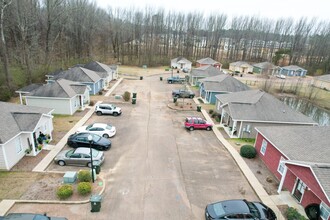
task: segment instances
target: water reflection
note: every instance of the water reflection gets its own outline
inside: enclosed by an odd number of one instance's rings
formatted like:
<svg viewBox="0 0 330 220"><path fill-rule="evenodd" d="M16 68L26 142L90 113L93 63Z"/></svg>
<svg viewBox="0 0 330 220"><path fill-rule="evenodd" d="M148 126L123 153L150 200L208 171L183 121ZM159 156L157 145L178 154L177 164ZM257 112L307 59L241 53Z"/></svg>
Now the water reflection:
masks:
<svg viewBox="0 0 330 220"><path fill-rule="evenodd" d="M321 126L330 126L330 112L323 109L321 109L313 105L312 103L305 100L292 97L285 97L281 99L281 100L288 105L297 111L298 111L309 117L310 117L315 121Z"/></svg>

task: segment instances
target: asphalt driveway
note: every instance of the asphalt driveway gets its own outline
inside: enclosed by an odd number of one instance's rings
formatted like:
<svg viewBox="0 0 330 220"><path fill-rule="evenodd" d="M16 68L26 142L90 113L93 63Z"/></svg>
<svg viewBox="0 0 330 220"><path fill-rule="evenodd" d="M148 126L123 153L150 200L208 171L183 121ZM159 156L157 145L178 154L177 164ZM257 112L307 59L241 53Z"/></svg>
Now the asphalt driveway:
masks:
<svg viewBox="0 0 330 220"><path fill-rule="evenodd" d="M93 115L87 123L98 122L112 123L118 129L115 137L111 138L112 148L105 152L106 159L101 169L102 174L105 180L106 189L103 195L101 212L90 213L90 204L62 205L50 204L17 204L9 212L46 212L52 216L65 216L69 219L157 219L203 219L204 211L206 204L220 200L238 198L245 198L249 200L258 200L256 195L230 155L218 140L212 131L197 130L190 132L183 128L183 123L185 116L197 115L202 116L198 111L179 111L168 108L167 104L172 101L171 90L175 88L181 88L182 85L168 84L164 81L160 81L159 76L144 77L144 80L125 80L115 89L114 94L122 94L126 91L137 93L137 102L135 106L130 103L118 103L124 113L118 117ZM61 167L52 163L48 170L79 170L79 167ZM112 95L104 98L105 102L112 102L116 99Z"/></svg>

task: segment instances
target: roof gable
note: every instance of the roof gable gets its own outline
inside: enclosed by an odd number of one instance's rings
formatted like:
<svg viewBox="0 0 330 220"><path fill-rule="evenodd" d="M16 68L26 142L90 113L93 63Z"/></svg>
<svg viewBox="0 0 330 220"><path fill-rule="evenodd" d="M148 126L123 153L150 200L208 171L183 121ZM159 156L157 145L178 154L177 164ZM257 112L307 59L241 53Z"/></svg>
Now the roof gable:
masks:
<svg viewBox="0 0 330 220"><path fill-rule="evenodd" d="M0 131L1 129L0 136L0 144L5 143L12 138L22 131L30 131L32 132L35 128L36 123L39 121L43 114L51 114L52 109L39 107L30 106L14 104L12 103L0 102Z"/></svg>
<svg viewBox="0 0 330 220"><path fill-rule="evenodd" d="M192 62L183 57L180 56L180 57L175 58L171 60L171 63L184 63L191 64Z"/></svg>
<svg viewBox="0 0 330 220"><path fill-rule="evenodd" d="M220 62L218 62L209 57L205 58L203 58L199 60L195 61L198 63L208 65L220 64Z"/></svg>
<svg viewBox="0 0 330 220"><path fill-rule="evenodd" d="M96 61L91 61L93 62L87 63L88 64L84 65L84 68L95 71L96 72L104 72L108 73L112 72L111 68L107 65Z"/></svg>
<svg viewBox="0 0 330 220"><path fill-rule="evenodd" d="M294 65L288 65L290 66L285 66L281 68L287 70L300 71L298 70L306 71L306 70L298 66Z"/></svg>
<svg viewBox="0 0 330 220"><path fill-rule="evenodd" d="M74 67L55 75L54 74L54 79L59 79L61 78L77 82L93 82L93 83L97 82L102 79L101 78L96 72L82 67Z"/></svg>
<svg viewBox="0 0 330 220"><path fill-rule="evenodd" d="M220 91L233 92L237 92L241 91L250 90L250 88L246 85L233 77L229 75L222 74L222 75L215 76L211 77L203 78L205 79L200 80L204 86L204 89L207 91L215 91L222 92Z"/></svg>
<svg viewBox="0 0 330 220"><path fill-rule="evenodd" d="M202 66L198 68L193 68L191 72L191 75L194 76L207 77L214 76L222 74L225 74L222 72L217 68L213 66L209 65L205 66Z"/></svg>
<svg viewBox="0 0 330 220"><path fill-rule="evenodd" d="M263 63L259 63L252 65L255 67L263 69L274 69L279 68L273 64L269 62L261 62Z"/></svg>

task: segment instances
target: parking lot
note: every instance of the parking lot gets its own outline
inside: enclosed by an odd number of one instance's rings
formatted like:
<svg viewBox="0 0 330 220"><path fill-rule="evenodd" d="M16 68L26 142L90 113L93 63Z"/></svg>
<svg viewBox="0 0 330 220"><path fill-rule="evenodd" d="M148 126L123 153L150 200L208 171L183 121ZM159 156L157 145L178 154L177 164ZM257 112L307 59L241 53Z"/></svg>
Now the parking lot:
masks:
<svg viewBox="0 0 330 220"><path fill-rule="evenodd" d="M137 102L134 106L130 102L126 103L120 102L115 104L122 108L123 114L117 117L109 116L98 116L94 114L87 123L98 122L109 123L117 127L117 135L111 139L113 148L105 152L106 158L101 170L106 186L103 196L101 212L90 213L90 204L57 205L53 204L18 204L13 207L10 212L46 212L51 216L65 216L69 219L176 219L203 219L204 211L206 204L220 200L238 198L245 198L249 200L258 200L256 195L230 155L218 140L212 131L198 130L190 132L183 127L183 122L186 116L198 115L203 116L198 111L179 111L168 108L167 104L172 101L171 89L183 87L177 84L168 84L164 81L160 81L158 76L149 76L142 80L124 79L115 90L113 94L122 94L126 91L137 93ZM47 170L54 171L79 170L79 167L59 166L52 163ZM104 102L118 102L111 94L110 97L104 97Z"/></svg>

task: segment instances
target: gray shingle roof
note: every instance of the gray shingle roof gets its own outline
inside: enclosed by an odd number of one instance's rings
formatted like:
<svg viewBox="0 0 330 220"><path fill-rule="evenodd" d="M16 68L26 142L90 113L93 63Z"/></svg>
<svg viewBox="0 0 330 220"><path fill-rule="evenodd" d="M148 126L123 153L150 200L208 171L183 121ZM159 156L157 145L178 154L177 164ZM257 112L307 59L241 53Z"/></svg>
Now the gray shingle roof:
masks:
<svg viewBox="0 0 330 220"><path fill-rule="evenodd" d="M316 77L316 79L327 82L330 82L330 74L325 74L327 75L323 75Z"/></svg>
<svg viewBox="0 0 330 220"><path fill-rule="evenodd" d="M208 65L220 64L220 62L218 62L209 57L205 58L203 58L196 61L198 63Z"/></svg>
<svg viewBox="0 0 330 220"><path fill-rule="evenodd" d="M294 65L289 65L291 66L286 66L282 67L282 69L291 70L297 71L298 70L304 70L304 71L306 70L298 66Z"/></svg>
<svg viewBox="0 0 330 220"><path fill-rule="evenodd" d="M96 61L91 61L93 62L87 63L88 64L84 65L84 68L95 71L96 72L103 72L110 73L112 72L111 68L107 65Z"/></svg>
<svg viewBox="0 0 330 220"><path fill-rule="evenodd" d="M330 165L328 166L320 166L314 165L313 167L312 165L312 170L313 170L316 176L320 183L320 184L324 190L328 198L330 198Z"/></svg>
<svg viewBox="0 0 330 220"><path fill-rule="evenodd" d="M101 78L96 72L82 67L74 67L72 68L62 72L55 75L53 79L59 79L61 78L77 82L94 82L92 83L98 82Z"/></svg>
<svg viewBox="0 0 330 220"><path fill-rule="evenodd" d="M15 92L21 92L28 93L44 85L40 83L41 84L31 84L20 89Z"/></svg>
<svg viewBox="0 0 330 220"><path fill-rule="evenodd" d="M241 91L250 90L250 88L246 85L233 77L229 75L222 74L216 76L204 78L200 80L203 84L206 91L210 91L223 92L221 91L230 92L237 92Z"/></svg>
<svg viewBox="0 0 330 220"><path fill-rule="evenodd" d="M330 126L273 126L271 127L257 127L256 129L265 137L277 148L283 153L291 160L314 163L328 163L330 166L330 147L329 143L330 131Z"/></svg>
<svg viewBox="0 0 330 220"><path fill-rule="evenodd" d="M193 68L191 72L192 77L193 76L204 77L217 76L215 75L225 74L222 72L217 68L213 66L209 65L207 66L202 66L198 68Z"/></svg>
<svg viewBox="0 0 330 220"><path fill-rule="evenodd" d="M231 116L235 120L252 121L256 121L278 123L305 124L313 124L318 125L312 119L306 116L301 113L294 110L290 107L273 96L263 91L257 90L250 90L246 91L238 92L227 94L219 94L215 97L224 104L228 103L229 108Z"/></svg>
<svg viewBox="0 0 330 220"><path fill-rule="evenodd" d="M172 62L179 63L184 63L191 64L192 62L183 57L178 57L171 60L171 64Z"/></svg>
<svg viewBox="0 0 330 220"><path fill-rule="evenodd" d="M0 131L1 129L0 136L0 144L5 143L12 138L22 131L27 131L32 132L37 124L42 114L50 114L53 109L38 107L30 106L14 104L12 103L0 102Z"/></svg>
<svg viewBox="0 0 330 220"><path fill-rule="evenodd" d="M252 65L255 67L257 67L263 69L274 69L278 68L278 67L269 62L261 62L263 63L259 63Z"/></svg>
<svg viewBox="0 0 330 220"><path fill-rule="evenodd" d="M26 96L48 97L56 97L67 98L71 98L77 95L78 94L84 94L87 88L87 86L79 83L64 79L59 79L44 85L36 89Z"/></svg>

